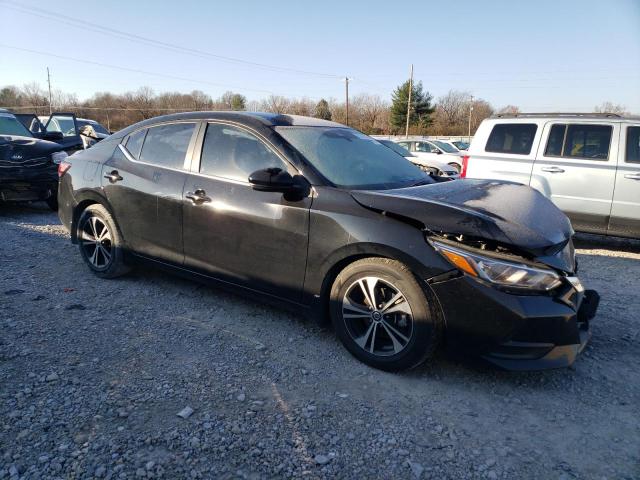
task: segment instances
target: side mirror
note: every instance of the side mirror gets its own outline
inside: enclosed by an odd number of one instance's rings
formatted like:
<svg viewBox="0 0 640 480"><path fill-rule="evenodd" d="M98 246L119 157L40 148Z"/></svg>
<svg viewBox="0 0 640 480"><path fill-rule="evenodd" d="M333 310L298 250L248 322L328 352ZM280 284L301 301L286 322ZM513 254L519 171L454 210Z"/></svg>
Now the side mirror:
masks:
<svg viewBox="0 0 640 480"><path fill-rule="evenodd" d="M441 150L437 149L436 149L435 153L439 155L441 155L443 152Z"/></svg>
<svg viewBox="0 0 640 480"><path fill-rule="evenodd" d="M62 132L59 132L56 131L52 132L45 132L42 136L43 139L55 142L60 142L64 140L64 136Z"/></svg>
<svg viewBox="0 0 640 480"><path fill-rule="evenodd" d="M248 180L254 190L266 192L279 192L284 194L286 200L299 200L305 196L305 187L286 171L279 168L268 168L253 172L249 177Z"/></svg>

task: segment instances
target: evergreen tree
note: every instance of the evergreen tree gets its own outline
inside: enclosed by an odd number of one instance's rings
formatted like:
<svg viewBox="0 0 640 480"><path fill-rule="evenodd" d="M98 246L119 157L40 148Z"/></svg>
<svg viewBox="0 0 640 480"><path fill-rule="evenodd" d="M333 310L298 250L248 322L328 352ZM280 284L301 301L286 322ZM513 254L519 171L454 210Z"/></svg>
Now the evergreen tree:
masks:
<svg viewBox="0 0 640 480"><path fill-rule="evenodd" d="M315 108L315 117L321 119L328 120L332 120L332 115L329 106L328 102L324 99L320 99Z"/></svg>
<svg viewBox="0 0 640 480"><path fill-rule="evenodd" d="M433 97L427 92L423 91L422 82L413 83L411 98L411 106L409 123L410 127L426 128L431 122L431 115L435 110L431 103ZM390 121L392 128L395 132L402 131L406 127L407 108L409 89L409 82L408 80L396 88L392 95L392 103L390 115Z"/></svg>
<svg viewBox="0 0 640 480"><path fill-rule="evenodd" d="M242 111L246 109L246 97L240 94L235 94L231 97L230 102L230 106L232 110L237 111Z"/></svg>

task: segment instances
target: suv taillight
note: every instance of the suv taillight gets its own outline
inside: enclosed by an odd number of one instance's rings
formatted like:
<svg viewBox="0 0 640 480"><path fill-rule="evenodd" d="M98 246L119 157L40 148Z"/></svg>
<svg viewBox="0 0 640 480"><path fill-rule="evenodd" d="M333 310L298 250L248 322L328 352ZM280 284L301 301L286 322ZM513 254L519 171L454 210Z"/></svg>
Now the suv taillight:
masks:
<svg viewBox="0 0 640 480"><path fill-rule="evenodd" d="M62 161L59 165L58 163L58 168L57 173L58 171L58 177L60 178L70 169L72 164L68 162L64 161Z"/></svg>
<svg viewBox="0 0 640 480"><path fill-rule="evenodd" d="M470 157L469 155L464 155L462 158L462 166L460 174L460 178L466 178L468 164Z"/></svg>

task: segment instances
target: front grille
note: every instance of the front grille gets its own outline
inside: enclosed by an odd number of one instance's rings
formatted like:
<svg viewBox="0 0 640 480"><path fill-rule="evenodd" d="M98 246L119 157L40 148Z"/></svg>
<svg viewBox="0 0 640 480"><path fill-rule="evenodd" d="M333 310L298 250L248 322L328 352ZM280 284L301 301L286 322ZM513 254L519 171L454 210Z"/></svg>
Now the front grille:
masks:
<svg viewBox="0 0 640 480"><path fill-rule="evenodd" d="M38 167L46 165L50 163L50 159L47 157L41 157L37 158L23 160L0 160L0 169L12 169L31 168Z"/></svg>

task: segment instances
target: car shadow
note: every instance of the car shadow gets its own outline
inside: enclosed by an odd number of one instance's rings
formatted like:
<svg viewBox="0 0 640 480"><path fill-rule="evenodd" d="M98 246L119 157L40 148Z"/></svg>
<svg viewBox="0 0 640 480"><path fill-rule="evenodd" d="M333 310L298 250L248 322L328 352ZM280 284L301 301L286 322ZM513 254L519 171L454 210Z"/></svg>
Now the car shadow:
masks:
<svg viewBox="0 0 640 480"><path fill-rule="evenodd" d="M584 250L609 250L640 254L640 239L634 239L619 237L611 237L600 235L581 233L577 233L574 238L574 244L577 249Z"/></svg>

